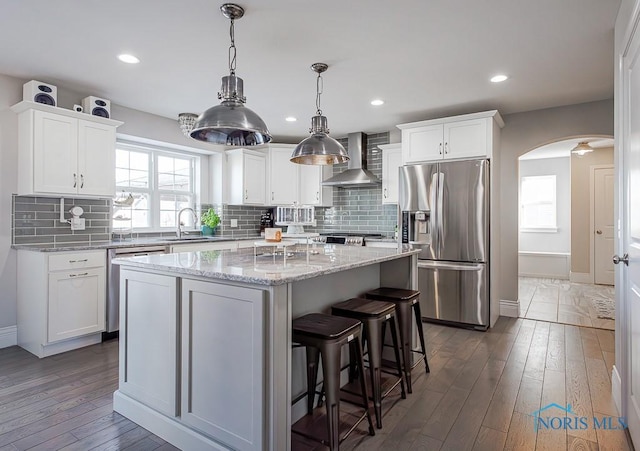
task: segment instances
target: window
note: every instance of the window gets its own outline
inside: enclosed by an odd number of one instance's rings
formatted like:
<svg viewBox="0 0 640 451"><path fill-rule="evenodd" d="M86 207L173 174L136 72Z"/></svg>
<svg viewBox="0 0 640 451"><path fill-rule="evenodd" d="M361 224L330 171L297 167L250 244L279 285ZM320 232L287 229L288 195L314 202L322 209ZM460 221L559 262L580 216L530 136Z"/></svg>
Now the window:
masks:
<svg viewBox="0 0 640 451"><path fill-rule="evenodd" d="M116 147L116 197L126 199L131 194L132 202L118 202L114 205L113 224L114 229L122 228L124 222L135 230L156 230L164 228L175 228L177 211L186 207L194 208L197 196L195 173L198 157L185 154L172 153L170 149L161 150L126 144L119 142ZM184 214L182 220L187 228L195 226L192 216Z"/></svg>
<svg viewBox="0 0 640 451"><path fill-rule="evenodd" d="M556 204L556 175L547 175L543 176L529 176L521 178L520 201L520 229L535 229L535 231L557 231L556 224L557 213Z"/></svg>

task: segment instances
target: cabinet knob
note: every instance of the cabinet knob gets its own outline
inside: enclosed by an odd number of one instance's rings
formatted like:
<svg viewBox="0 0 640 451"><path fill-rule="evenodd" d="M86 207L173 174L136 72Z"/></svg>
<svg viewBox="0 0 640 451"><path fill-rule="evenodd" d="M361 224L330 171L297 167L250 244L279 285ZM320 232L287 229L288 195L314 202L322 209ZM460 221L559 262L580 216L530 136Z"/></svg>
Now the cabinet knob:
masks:
<svg viewBox="0 0 640 451"><path fill-rule="evenodd" d="M439 146L439 154L442 155L442 143L440 143Z"/></svg>
<svg viewBox="0 0 640 451"><path fill-rule="evenodd" d="M248 191L246 188L245 193L245 200L248 200Z"/></svg>
<svg viewBox="0 0 640 451"><path fill-rule="evenodd" d="M316 200L319 201L319 191L317 191L316 194Z"/></svg>
<svg viewBox="0 0 640 451"><path fill-rule="evenodd" d="M84 186L84 177L82 173L80 176L81 181L81 185L80 188L83 188Z"/></svg>
<svg viewBox="0 0 640 451"><path fill-rule="evenodd" d="M76 173L73 173L74 182L73 187L74 188L78 187L77 186L77 177Z"/></svg>
<svg viewBox="0 0 640 451"><path fill-rule="evenodd" d="M387 188L385 188L384 191L384 198L386 199L388 197L387 194Z"/></svg>
<svg viewBox="0 0 640 451"><path fill-rule="evenodd" d="M445 142L444 146L445 152L445 154L448 154L448 142Z"/></svg>

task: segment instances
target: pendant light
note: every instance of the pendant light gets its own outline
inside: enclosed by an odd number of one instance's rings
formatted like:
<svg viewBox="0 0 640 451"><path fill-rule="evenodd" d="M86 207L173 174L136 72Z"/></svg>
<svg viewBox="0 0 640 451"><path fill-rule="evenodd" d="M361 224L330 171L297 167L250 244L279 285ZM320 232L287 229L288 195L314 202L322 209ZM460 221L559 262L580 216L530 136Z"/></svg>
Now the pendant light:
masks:
<svg viewBox="0 0 640 451"><path fill-rule="evenodd" d="M588 142L581 142L574 148L573 148L571 152L579 156L583 156L587 153L595 151L594 150L589 144Z"/></svg>
<svg viewBox="0 0 640 451"><path fill-rule="evenodd" d="M236 51L234 31L234 21L244 16L244 10L241 6L231 3L225 3L220 8L222 14L230 20L230 45L228 53L228 58L230 75L222 77L222 85L221 90L218 94L218 98L222 100L221 104L210 108L199 116L190 133L191 138L209 143L235 146L250 146L268 143L272 138L264 121L254 112L244 105L246 99L243 94L243 80L235 75L236 65Z"/></svg>
<svg viewBox="0 0 640 451"><path fill-rule="evenodd" d="M327 70L328 65L323 63L315 63L310 68L317 73L317 84L316 101L317 115L312 117L310 132L311 136L303 140L296 146L290 159L294 163L312 165L330 165L345 162L350 159L344 147L337 141L328 135L329 131L327 124L327 118L322 115L322 111L320 107L320 97L322 93L322 79L321 74Z"/></svg>

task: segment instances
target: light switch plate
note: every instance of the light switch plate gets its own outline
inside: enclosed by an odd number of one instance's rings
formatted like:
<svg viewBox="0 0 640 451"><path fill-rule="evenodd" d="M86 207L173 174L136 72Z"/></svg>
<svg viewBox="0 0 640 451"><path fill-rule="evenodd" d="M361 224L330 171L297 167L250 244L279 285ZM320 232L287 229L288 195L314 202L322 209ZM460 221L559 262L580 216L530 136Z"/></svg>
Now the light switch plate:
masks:
<svg viewBox="0 0 640 451"><path fill-rule="evenodd" d="M230 227L235 228L239 227L238 226L238 220L236 219L230 219Z"/></svg>

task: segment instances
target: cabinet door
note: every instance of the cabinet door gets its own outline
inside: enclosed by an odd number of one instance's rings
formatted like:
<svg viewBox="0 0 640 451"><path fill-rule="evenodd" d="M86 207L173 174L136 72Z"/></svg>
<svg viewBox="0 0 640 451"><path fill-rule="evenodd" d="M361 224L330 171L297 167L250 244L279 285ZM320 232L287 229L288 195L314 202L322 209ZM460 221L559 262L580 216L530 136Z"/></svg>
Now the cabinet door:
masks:
<svg viewBox="0 0 640 451"><path fill-rule="evenodd" d="M79 177L78 194L97 195L112 197L115 190L115 148L116 136L114 127L83 120L78 122L78 165Z"/></svg>
<svg viewBox="0 0 640 451"><path fill-rule="evenodd" d="M427 161L441 159L443 156L443 124L438 124L410 129L402 130L402 137L403 159L405 164L416 162Z"/></svg>
<svg viewBox="0 0 640 451"><path fill-rule="evenodd" d="M76 194L79 180L77 165L78 144L77 140L78 120L73 118L34 110L33 139L34 193Z"/></svg>
<svg viewBox="0 0 640 451"><path fill-rule="evenodd" d="M322 166L312 165L299 165L300 177L300 204L305 205L321 205L322 185L321 187Z"/></svg>
<svg viewBox="0 0 640 451"><path fill-rule="evenodd" d="M490 124L491 118L477 119L447 123L444 124L444 134L445 140L444 144L445 158L464 158L488 155L488 148L487 129Z"/></svg>
<svg viewBox="0 0 640 451"><path fill-rule="evenodd" d="M382 169L383 173L382 184L383 191L382 204L398 204L399 174L399 167L402 166L402 153L401 149L383 150L383 157Z"/></svg>
<svg viewBox="0 0 640 451"><path fill-rule="evenodd" d="M265 205L266 171L266 161L265 157L255 156L257 155L244 154L244 172L243 176L244 180L244 204L259 205Z"/></svg>
<svg viewBox="0 0 640 451"><path fill-rule="evenodd" d="M298 165L290 161L291 149L270 149L270 199L266 202L270 205L290 205L298 201Z"/></svg>
<svg viewBox="0 0 640 451"><path fill-rule="evenodd" d="M105 268L95 268L83 270L49 273L48 326L48 341L52 342L96 332L103 331L105 327L105 280L106 272Z"/></svg>

